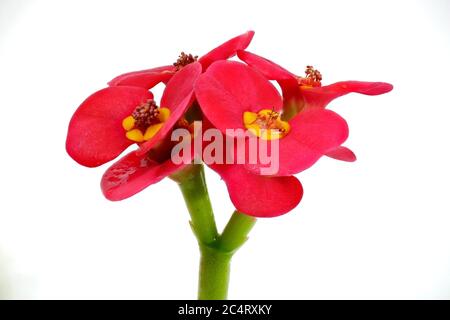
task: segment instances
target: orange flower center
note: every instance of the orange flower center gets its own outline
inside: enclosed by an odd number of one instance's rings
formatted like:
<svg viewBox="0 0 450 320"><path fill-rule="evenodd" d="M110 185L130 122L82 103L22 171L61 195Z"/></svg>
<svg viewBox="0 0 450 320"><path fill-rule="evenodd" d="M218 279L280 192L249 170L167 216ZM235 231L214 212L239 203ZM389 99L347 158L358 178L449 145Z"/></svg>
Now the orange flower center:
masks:
<svg viewBox="0 0 450 320"><path fill-rule="evenodd" d="M287 135L290 130L290 126L288 122L281 120L280 113L273 110L267 109L263 109L257 113L248 111L244 112L243 117L244 126L251 132L255 135L265 140L280 139Z"/></svg>
<svg viewBox="0 0 450 320"><path fill-rule="evenodd" d="M170 110L166 108L159 108L153 100L148 100L148 101L136 107L132 114L124 119L122 122L122 126L126 132L125 135L130 140L138 143L150 140L161 128L170 116Z"/></svg>

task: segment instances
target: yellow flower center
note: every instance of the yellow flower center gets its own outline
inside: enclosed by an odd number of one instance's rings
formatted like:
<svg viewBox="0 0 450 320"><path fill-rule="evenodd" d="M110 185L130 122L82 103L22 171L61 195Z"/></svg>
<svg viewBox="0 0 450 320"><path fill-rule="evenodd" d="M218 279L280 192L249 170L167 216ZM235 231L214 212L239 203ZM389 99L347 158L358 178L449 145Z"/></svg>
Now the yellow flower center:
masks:
<svg viewBox="0 0 450 320"><path fill-rule="evenodd" d="M122 122L122 126L126 132L125 135L130 140L138 143L150 140L161 128L170 116L170 110L166 108L158 108L153 100L149 100L137 107L130 116L126 117Z"/></svg>
<svg viewBox="0 0 450 320"><path fill-rule="evenodd" d="M263 109L257 113L245 111L243 115L243 121L246 128L255 135L265 140L269 140L278 139L282 138L287 135L290 130L290 126L288 122L282 121L280 117L280 113L273 110L267 109Z"/></svg>

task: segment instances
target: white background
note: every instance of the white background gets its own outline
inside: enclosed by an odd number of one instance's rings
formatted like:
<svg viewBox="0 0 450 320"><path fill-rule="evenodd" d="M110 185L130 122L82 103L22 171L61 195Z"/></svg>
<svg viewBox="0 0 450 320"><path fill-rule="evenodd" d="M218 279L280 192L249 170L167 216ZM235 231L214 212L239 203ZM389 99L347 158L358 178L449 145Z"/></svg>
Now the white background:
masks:
<svg viewBox="0 0 450 320"><path fill-rule="evenodd" d="M450 5L449 1L178 1L0 1L0 110L1 164L0 189L0 281L3 298L137 298L141 299L196 298L198 252L188 224L188 215L176 185L167 179L126 201L115 203L104 200L98 183L106 166L92 170L79 166L66 155L64 146L68 122L76 107L91 93L105 86L106 82L120 73L172 63L181 50L200 55L231 37L251 29L257 32L249 50L271 58L294 72L301 73L305 65L312 64L322 72L325 84L349 79L392 82L396 89L387 95L372 97L353 94L335 101L329 106L347 119L351 130L347 145L357 153L357 163L344 163L325 158L299 176L305 188L304 200L294 211L282 217L258 221L248 242L234 257L229 297L234 299L387 298L450 298L450 249L449 162L450 113L449 109ZM215 173L208 171L209 186L219 226L223 227L233 209L223 184Z"/></svg>

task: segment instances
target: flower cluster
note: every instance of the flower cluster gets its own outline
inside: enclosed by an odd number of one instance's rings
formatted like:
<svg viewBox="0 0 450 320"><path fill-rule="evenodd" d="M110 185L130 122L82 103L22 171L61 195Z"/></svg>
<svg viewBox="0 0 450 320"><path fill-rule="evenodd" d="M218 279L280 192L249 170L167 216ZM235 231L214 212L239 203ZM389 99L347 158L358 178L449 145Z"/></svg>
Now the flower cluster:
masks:
<svg viewBox="0 0 450 320"><path fill-rule="evenodd" d="M174 130L184 129L195 137L194 123L201 120L204 128L216 128L226 140L237 140L235 136L230 136L230 129L241 130L253 138L245 138L243 144L235 143L224 146L226 154L240 148L249 149L251 141L265 142L268 152L277 153L279 165L277 171L268 175L262 170L268 164L261 161L251 162L246 159L232 163L213 163L209 165L226 183L232 202L240 212L257 217L272 217L287 213L299 204L303 194L302 185L294 175L310 167L324 155L344 161L352 161L356 159L352 151L342 145L348 137L348 126L343 118L325 107L334 99L351 92L373 95L383 94L393 89L389 83L348 81L322 86L322 74L312 66L306 66L305 76L297 76L271 61L246 50L255 32L249 31L226 42L200 57L182 52L175 63L165 66L123 74L110 81L107 87L94 93L81 104L70 121L66 145L67 153L80 164L89 167L97 167L114 159L132 144L137 144L138 148L124 156L110 167L103 176L101 186L104 195L111 200L122 200L167 177L184 170L199 155L192 151L188 162L176 163L170 158L175 144L171 137ZM150 90L160 82L166 85L160 102L155 101ZM277 81L281 89L281 94L271 82ZM241 61L229 60L236 55Z"/></svg>

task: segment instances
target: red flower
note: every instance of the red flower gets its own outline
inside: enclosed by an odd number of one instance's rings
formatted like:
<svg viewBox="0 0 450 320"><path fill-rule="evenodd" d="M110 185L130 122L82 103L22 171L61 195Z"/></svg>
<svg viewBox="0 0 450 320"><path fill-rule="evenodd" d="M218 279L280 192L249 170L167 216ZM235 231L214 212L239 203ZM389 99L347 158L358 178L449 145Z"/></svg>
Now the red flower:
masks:
<svg viewBox="0 0 450 320"><path fill-rule="evenodd" d="M106 197L111 200L119 200L129 197L181 168L185 165L175 165L170 161L169 134L173 127L183 125L182 117L193 100L193 84L201 73L202 67L199 62L194 62L173 76L168 83L161 100L161 109L153 100L153 95L144 88L125 86L109 87L96 92L85 100L76 111L70 121L66 143L66 150L73 159L82 165L89 167L96 167L112 160L118 156L128 147L134 143L152 142L152 147L144 154L134 151L124 157L107 170L102 180L102 189Z"/></svg>
<svg viewBox="0 0 450 320"><path fill-rule="evenodd" d="M344 120L332 111L324 110L313 110L293 118L288 122L281 120L282 99L274 86L260 74L242 63L227 61L220 61L215 63L203 74L199 78L195 86L196 97L204 114L211 124L226 135L228 129L250 129L260 139L279 140L279 172L273 176L260 175L261 165L248 162L241 164L210 164L211 168L217 172L225 182L234 206L241 212L258 217L274 217L288 212L298 205L303 195L303 190L300 181L292 175L309 167L327 151L340 145L347 137L347 126ZM265 130L258 131L263 125L270 111L273 126ZM236 143L233 151L237 151Z"/></svg>
<svg viewBox="0 0 450 320"><path fill-rule="evenodd" d="M99 166L117 157L130 145L136 142L141 147L121 159L105 172L101 183L102 191L109 200L121 200L131 196L152 184L181 169L186 164L176 165L169 160L171 143L168 136L174 126L179 126L179 120L193 101L193 85L199 74L215 61L235 56L238 50L244 50L250 43L255 32L249 31L226 42L200 58L182 53L176 63L171 66L166 66L140 71L127 73L117 77L109 82L110 87L100 90L88 98L76 111L70 123L66 146L69 155L80 164L90 167ZM147 90L161 82L168 83L161 101L160 109L153 100L153 95Z"/></svg>
<svg viewBox="0 0 450 320"><path fill-rule="evenodd" d="M325 86L322 86L322 74L311 66L307 66L304 77L298 76L269 60L252 53L244 51L239 51L238 56L240 59L259 71L268 79L277 81L282 89L284 100L284 110L288 113L292 115L312 109L323 109L334 99L352 92L368 95L378 95L386 93L393 89L392 84L381 82L345 81ZM344 161L355 161L356 157L351 150L340 145L338 148L329 151L326 155L333 158Z"/></svg>
<svg viewBox="0 0 450 320"><path fill-rule="evenodd" d="M182 52L178 60L173 65L169 65L145 70L132 72L123 74L115 78L108 83L111 86L135 86L150 89L161 82L167 82L174 74L185 66L197 60L196 56ZM198 61L202 66L204 72L207 69L209 65L218 60L225 60L236 55L237 51L246 49L250 43L254 35L254 31L249 31L245 33L229 40L198 59Z"/></svg>
<svg viewBox="0 0 450 320"><path fill-rule="evenodd" d="M195 86L195 94L204 114L213 125L225 134L227 129L247 129L253 132L259 139L269 140L279 140L279 168L277 176L288 176L307 169L317 161L325 153L338 147L345 141L348 135L348 128L346 122L338 115L330 110L322 109L312 109L301 113L288 120L284 120L282 116L282 100L276 88L261 74L242 63L229 61L220 61L215 63L203 74L199 78ZM254 173L259 174L264 165L258 163L254 164L246 163L246 169Z"/></svg>

